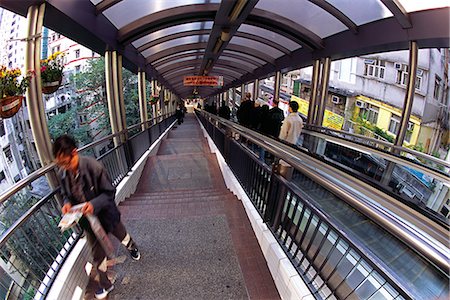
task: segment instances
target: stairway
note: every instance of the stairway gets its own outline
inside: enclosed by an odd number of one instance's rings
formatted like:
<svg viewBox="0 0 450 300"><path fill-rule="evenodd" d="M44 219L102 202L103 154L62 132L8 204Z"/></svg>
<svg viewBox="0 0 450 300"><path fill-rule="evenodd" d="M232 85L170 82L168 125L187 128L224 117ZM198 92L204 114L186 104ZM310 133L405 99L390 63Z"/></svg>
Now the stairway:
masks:
<svg viewBox="0 0 450 300"><path fill-rule="evenodd" d="M226 187L214 154L211 154L198 122L193 114L187 114L184 123L171 129L160 145L156 156L148 158L143 172L135 193L119 205L124 224L139 246L143 256L137 263L128 259L114 268L118 275L115 291L110 295L110 299L279 299L278 293L242 204ZM127 254L122 247L118 247L118 255Z"/></svg>

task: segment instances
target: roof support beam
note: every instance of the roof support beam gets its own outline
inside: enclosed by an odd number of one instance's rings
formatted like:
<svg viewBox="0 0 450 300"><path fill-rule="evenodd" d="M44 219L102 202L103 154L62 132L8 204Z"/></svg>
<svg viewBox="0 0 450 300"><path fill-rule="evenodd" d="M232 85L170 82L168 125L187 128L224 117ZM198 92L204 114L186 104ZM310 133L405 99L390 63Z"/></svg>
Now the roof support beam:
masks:
<svg viewBox="0 0 450 300"><path fill-rule="evenodd" d="M103 11L104 11L122 1L123 0L104 0L100 2L95 6L97 15L103 13Z"/></svg>
<svg viewBox="0 0 450 300"><path fill-rule="evenodd" d="M381 1L393 14L396 19L402 27L403 29L407 29L412 27L412 24L408 14L401 4L398 0L381 0Z"/></svg>
<svg viewBox="0 0 450 300"><path fill-rule="evenodd" d="M187 23L213 20L219 7L219 4L195 4L191 5L186 5L160 11L143 17L125 26L118 31L117 40L123 44L127 44L144 36L162 29L173 26Z"/></svg>
<svg viewBox="0 0 450 300"><path fill-rule="evenodd" d="M194 30L179 32L156 39L141 46L136 49L140 52L141 52L146 50L159 44L176 39L184 37L192 36L197 35L207 35L211 32L210 31L209 29L203 29L199 30Z"/></svg>

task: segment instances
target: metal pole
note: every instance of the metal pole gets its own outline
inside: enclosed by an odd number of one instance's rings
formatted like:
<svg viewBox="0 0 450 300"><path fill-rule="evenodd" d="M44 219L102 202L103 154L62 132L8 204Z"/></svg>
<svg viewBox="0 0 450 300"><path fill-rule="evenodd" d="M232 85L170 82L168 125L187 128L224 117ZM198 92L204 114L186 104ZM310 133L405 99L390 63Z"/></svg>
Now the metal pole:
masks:
<svg viewBox="0 0 450 300"><path fill-rule="evenodd" d="M117 113L117 119L120 124L120 129L121 131L127 128L126 117L126 113L124 101L123 90L122 61L122 55L118 54L117 50L115 52L117 56L117 67L116 71L117 77L117 96L118 106L120 109ZM122 136L122 143L123 141L124 143L127 138L127 132L125 132Z"/></svg>
<svg viewBox="0 0 450 300"><path fill-rule="evenodd" d="M258 99L259 95L259 79L255 79L253 88L253 92L255 101Z"/></svg>
<svg viewBox="0 0 450 300"><path fill-rule="evenodd" d="M145 72L139 69L138 74L138 88L139 102L140 118L141 122L146 122L142 125L142 129L143 131L148 128L147 127L148 116L147 111L146 93L146 89Z"/></svg>
<svg viewBox="0 0 450 300"><path fill-rule="evenodd" d="M402 116L401 118L399 131L396 137L395 146L402 146L406 134L409 121L412 109L414 99L415 89L415 83L417 67L418 53L418 47L416 41L410 41L409 46L410 49L409 54L409 69L407 87L407 91L405 97Z"/></svg>
<svg viewBox="0 0 450 300"><path fill-rule="evenodd" d="M316 112L316 106L318 91L319 82L320 66L321 68L320 60L317 59L313 61L313 71L311 81L311 93L309 103L307 120L307 124L311 125L315 124Z"/></svg>
<svg viewBox="0 0 450 300"><path fill-rule="evenodd" d="M105 70L106 92L107 100L110 120L112 133L113 135L119 131L116 116L116 111L117 109L115 100L116 94L115 96L114 81L114 76L113 68L114 70L113 55L113 51L105 51ZM113 140L116 147L120 145L120 141L119 137L114 137Z"/></svg>
<svg viewBox="0 0 450 300"><path fill-rule="evenodd" d="M157 110L156 104L152 104L152 110L153 124L156 124ZM157 88L156 87L156 80L152 80L151 93L153 94L150 96L154 97L152 96L156 95Z"/></svg>
<svg viewBox="0 0 450 300"><path fill-rule="evenodd" d="M320 102L318 103L316 119L316 125L318 126L322 126L327 99L328 93L329 77L330 73L331 59L330 57L326 57L323 62L322 74L321 81Z"/></svg>
<svg viewBox="0 0 450 300"><path fill-rule="evenodd" d="M241 87L241 98L239 102L239 104L241 104L243 100L244 98L245 100L245 84L242 84Z"/></svg>
<svg viewBox="0 0 450 300"><path fill-rule="evenodd" d="M279 100L281 81L281 72L279 71L277 71L275 75L274 88L273 99L275 100Z"/></svg>
<svg viewBox="0 0 450 300"><path fill-rule="evenodd" d="M30 37L36 36L33 38L27 39L26 48L26 57L25 66L26 70L35 70L36 74L31 80L30 85L26 92L26 97L28 104L28 110L31 128L40 162L42 166L45 166L52 162L52 149L45 112L45 104L42 99L41 84L40 62L41 46L41 37L43 20L45 9L45 4L41 4L40 6L30 6L27 13L28 27L27 36Z"/></svg>

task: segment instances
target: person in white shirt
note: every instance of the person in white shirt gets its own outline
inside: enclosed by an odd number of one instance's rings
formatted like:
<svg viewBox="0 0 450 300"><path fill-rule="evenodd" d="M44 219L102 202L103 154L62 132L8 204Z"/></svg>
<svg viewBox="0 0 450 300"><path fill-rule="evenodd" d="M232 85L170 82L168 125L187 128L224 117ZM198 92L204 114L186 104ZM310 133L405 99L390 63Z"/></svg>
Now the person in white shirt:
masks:
<svg viewBox="0 0 450 300"><path fill-rule="evenodd" d="M295 145L301 133L303 126L303 119L299 116L298 111L299 106L297 102L293 101L289 101L289 115L285 118L281 127L279 138L287 142Z"/></svg>

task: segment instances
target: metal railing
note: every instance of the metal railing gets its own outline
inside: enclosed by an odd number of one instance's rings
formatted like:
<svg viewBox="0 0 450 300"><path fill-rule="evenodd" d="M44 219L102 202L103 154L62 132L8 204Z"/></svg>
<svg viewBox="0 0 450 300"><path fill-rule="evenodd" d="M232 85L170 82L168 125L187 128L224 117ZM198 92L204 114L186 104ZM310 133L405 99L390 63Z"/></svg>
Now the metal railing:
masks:
<svg viewBox="0 0 450 300"><path fill-rule="evenodd" d="M59 186L50 187L46 177L55 183L55 165L51 164L36 171L20 181L0 196L0 225L5 228L4 232L0 232L0 270L4 277L0 282L0 291L6 291L7 299L43 299L48 292L57 274L68 255L80 237L81 229L77 226L63 232L59 231L58 224L61 218L61 208ZM174 121L174 116L166 115L156 124L152 126L152 120L132 126L122 132L107 136L86 146L80 148L79 153L87 155L95 155L93 150L95 146L103 144L113 145L113 138L118 136L126 137L128 132L137 128L145 128L132 136L124 139L120 146L114 147L96 158L105 165L112 180L114 187L118 185L131 169L136 162L150 146Z"/></svg>
<svg viewBox="0 0 450 300"><path fill-rule="evenodd" d="M333 217L333 213L323 210L311 196L324 199L328 197L332 203L352 203L356 208L364 213L370 213L368 217L389 230L385 233L384 239L388 239L392 231L400 240L395 239L391 244L397 247L411 248L418 252L418 257L424 256L433 263L416 263L426 268L433 268L435 262L439 267L435 269L441 282L448 287L448 250L443 249L443 253L439 252L439 247L433 249L432 242L420 240L420 233L412 234L409 228L402 228L405 224L396 222L374 206L370 207L358 198L364 196L355 192L351 193L329 181L319 169L312 167L310 171L293 156L296 150L285 146L277 146L278 142L269 143L266 137L249 131L245 128L207 113L197 111L197 115L219 150L262 217L315 296L320 299L345 299L349 298L370 299L419 299L421 290L411 289L408 274L398 274L363 243L350 232L342 230L343 225ZM261 161L257 154L261 148L272 155L275 161L281 158L293 166L299 175L307 179L303 189L279 176L277 172ZM344 184L353 189L354 185L348 183L347 179L342 178ZM353 209L353 212L358 219L361 214ZM337 210L345 208L332 206ZM401 241L408 242L404 247ZM338 198L346 200L337 202Z"/></svg>

